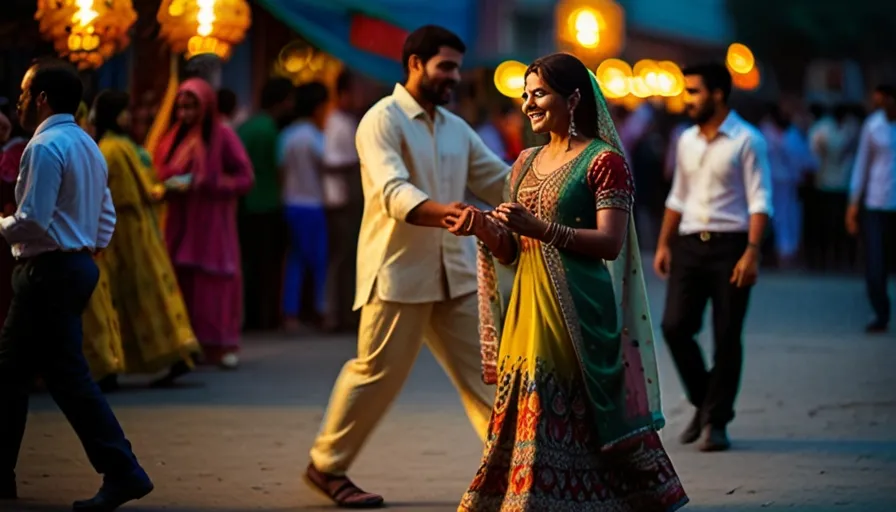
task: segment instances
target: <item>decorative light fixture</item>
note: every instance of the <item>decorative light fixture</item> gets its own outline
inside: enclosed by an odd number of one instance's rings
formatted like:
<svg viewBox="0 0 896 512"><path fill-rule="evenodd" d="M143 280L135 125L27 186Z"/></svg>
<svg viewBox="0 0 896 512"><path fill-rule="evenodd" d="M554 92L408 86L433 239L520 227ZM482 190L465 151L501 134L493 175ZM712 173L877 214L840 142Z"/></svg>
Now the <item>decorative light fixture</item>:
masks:
<svg viewBox="0 0 896 512"><path fill-rule="evenodd" d="M619 59L608 59L603 61L597 69L595 74L602 91L605 96L610 99L616 99L623 98L631 93L632 70L631 66Z"/></svg>
<svg viewBox="0 0 896 512"><path fill-rule="evenodd" d="M625 18L623 8L614 0L560 0L555 7L555 16L557 43L558 49L574 54L590 68L596 67L601 60L618 55L624 45L625 35Z"/></svg>
<svg viewBox="0 0 896 512"><path fill-rule="evenodd" d="M342 68L342 63L330 55L315 48L302 40L297 40L289 43L282 48L274 65L273 71L275 75L290 79L295 85L316 81L327 83L334 82Z"/></svg>
<svg viewBox="0 0 896 512"><path fill-rule="evenodd" d="M188 58L199 54L208 53L217 55L224 60L230 57L233 47L242 41L251 23L251 10L246 0L163 0L158 11L157 19L161 27L161 36L175 53L184 53Z"/></svg>
<svg viewBox="0 0 896 512"><path fill-rule="evenodd" d="M761 75L758 66L753 66L749 72L742 74L736 73L732 73L732 85L737 88L742 90L751 91L756 90L761 84Z"/></svg>
<svg viewBox="0 0 896 512"><path fill-rule="evenodd" d="M740 43L734 43L729 46L727 53L726 60L727 65L732 72L736 74L740 74L744 75L749 73L755 67L755 57L751 50L746 46Z"/></svg>
<svg viewBox="0 0 896 512"><path fill-rule="evenodd" d="M80 69L94 69L100 67L106 60L126 47L130 41L128 32L136 20L137 15L130 0L38 0L35 18L39 23L39 29L43 37L52 42L57 53L73 62Z"/></svg>
<svg viewBox="0 0 896 512"><path fill-rule="evenodd" d="M527 65L520 62L511 60L503 62L496 68L494 76L494 83L499 92L505 96L516 99L521 97L525 89L525 73L527 69Z"/></svg>

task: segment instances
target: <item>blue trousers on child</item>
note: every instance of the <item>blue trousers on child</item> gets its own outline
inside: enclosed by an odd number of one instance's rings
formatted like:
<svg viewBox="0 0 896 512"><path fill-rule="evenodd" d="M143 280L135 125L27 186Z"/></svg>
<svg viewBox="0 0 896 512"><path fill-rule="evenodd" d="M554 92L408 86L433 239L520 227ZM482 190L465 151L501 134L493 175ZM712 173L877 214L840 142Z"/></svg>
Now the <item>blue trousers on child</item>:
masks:
<svg viewBox="0 0 896 512"><path fill-rule="evenodd" d="M322 206L310 205L291 205L286 207L285 213L289 232L289 247L287 255L283 292L283 312L286 317L297 317L301 309L301 301L303 290L304 279L309 270L312 276L316 313L324 313L326 301L326 282L328 266L328 242L325 212Z"/></svg>

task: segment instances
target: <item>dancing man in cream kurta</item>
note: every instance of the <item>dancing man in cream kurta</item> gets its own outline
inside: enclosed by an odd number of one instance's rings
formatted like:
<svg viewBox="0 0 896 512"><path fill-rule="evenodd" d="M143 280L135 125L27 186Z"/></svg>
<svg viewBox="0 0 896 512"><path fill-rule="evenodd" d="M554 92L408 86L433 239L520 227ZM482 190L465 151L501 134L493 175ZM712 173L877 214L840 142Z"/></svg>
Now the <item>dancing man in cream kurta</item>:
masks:
<svg viewBox="0 0 896 512"><path fill-rule="evenodd" d="M475 241L470 237L456 237L443 228L452 227L462 211L465 189L494 206L500 202L508 166L492 153L464 120L443 109L460 79L459 69L465 48L459 37L439 27L426 26L409 35L402 57L408 78L405 85L396 85L393 94L377 103L361 120L355 140L360 156L365 205L359 241L356 308L361 310L357 358L347 362L336 382L320 433L313 446L305 481L343 507L364 508L382 507L383 497L361 490L344 476L369 435L402 388L424 340L459 390L463 405L477 433L484 439L495 391L482 382L479 340Z"/></svg>

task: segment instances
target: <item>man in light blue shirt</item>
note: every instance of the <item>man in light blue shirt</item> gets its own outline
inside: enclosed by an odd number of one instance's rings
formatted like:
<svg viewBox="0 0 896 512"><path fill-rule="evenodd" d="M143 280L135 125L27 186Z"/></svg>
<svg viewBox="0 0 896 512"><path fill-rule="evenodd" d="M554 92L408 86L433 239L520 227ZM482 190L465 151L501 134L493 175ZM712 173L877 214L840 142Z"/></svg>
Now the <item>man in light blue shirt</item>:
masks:
<svg viewBox="0 0 896 512"><path fill-rule="evenodd" d="M73 115L81 100L83 86L75 70L69 65L51 60L33 65L24 76L18 108L22 127L35 132L22 157L16 190L17 210L11 215L0 218L0 234L8 241L19 264L13 273L13 299L0 335L0 500L16 499L15 468L26 422L29 388L36 374L41 375L51 395L71 423L96 471L104 476L103 486L94 498L73 504L73 511L108 512L129 501L144 497L154 487L135 457L114 414L92 379L82 351L82 315L100 276L91 254L108 246L117 219L107 185L108 171L103 157L94 141L76 124Z"/></svg>

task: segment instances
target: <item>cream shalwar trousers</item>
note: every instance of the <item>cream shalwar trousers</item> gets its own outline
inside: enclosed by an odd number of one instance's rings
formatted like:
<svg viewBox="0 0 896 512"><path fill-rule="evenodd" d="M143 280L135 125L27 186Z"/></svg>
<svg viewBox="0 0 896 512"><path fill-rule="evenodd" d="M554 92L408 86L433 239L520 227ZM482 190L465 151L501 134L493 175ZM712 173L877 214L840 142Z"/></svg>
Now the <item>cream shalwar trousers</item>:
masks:
<svg viewBox="0 0 896 512"><path fill-rule="evenodd" d="M478 331L478 301L475 293L439 302L412 304L381 301L374 290L372 300L362 308L358 339L358 356L345 364L334 386L320 432L311 450L311 461L320 472L343 476L359 453L365 442L401 390L425 341L458 390L465 410L477 434L485 442L494 396L494 387L482 383L480 349Z"/></svg>

